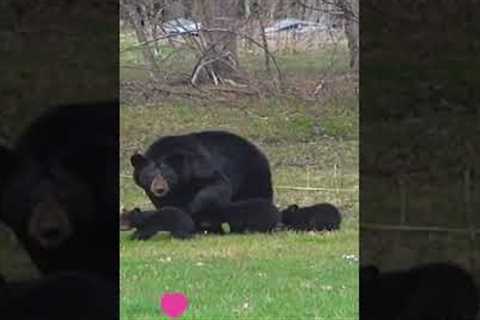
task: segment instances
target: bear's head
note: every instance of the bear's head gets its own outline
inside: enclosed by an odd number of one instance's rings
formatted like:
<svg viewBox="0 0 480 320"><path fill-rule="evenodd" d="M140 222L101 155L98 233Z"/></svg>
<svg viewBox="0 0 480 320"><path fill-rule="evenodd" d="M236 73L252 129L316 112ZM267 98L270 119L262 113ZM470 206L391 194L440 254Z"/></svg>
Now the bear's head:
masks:
<svg viewBox="0 0 480 320"><path fill-rule="evenodd" d="M127 231L136 228L135 223L135 215L137 215L141 214L141 210L139 208L135 208L131 210L123 210L120 216L119 223L120 221L120 230L123 231Z"/></svg>
<svg viewBox="0 0 480 320"><path fill-rule="evenodd" d="M299 210L299 206L296 204L294 204L287 207L287 208L282 211L285 213L293 213Z"/></svg>
<svg viewBox="0 0 480 320"><path fill-rule="evenodd" d="M159 198L166 196L178 182L178 176L172 166L163 161L154 161L137 152L133 155L132 155L130 160L134 170L134 179L137 184L147 192L148 192Z"/></svg>
<svg viewBox="0 0 480 320"><path fill-rule="evenodd" d="M282 222L286 224L291 224L295 219L295 215L299 209L299 206L295 204L289 206L288 207L280 212L280 215L282 219Z"/></svg>
<svg viewBox="0 0 480 320"><path fill-rule="evenodd" d="M10 225L27 244L46 251L57 249L70 240L86 224L93 224L94 214L94 197L91 190L86 183L74 174L59 164L40 166L31 163L21 165L19 171L15 172L3 196L3 217L6 223Z"/></svg>

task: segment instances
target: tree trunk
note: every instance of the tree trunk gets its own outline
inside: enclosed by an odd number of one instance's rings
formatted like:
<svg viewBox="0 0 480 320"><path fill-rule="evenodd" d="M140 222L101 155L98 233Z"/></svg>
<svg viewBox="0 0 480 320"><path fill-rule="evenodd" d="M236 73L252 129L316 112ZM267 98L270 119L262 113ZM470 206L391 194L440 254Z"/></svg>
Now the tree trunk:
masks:
<svg viewBox="0 0 480 320"><path fill-rule="evenodd" d="M231 78L235 75L238 66L237 45L237 37L235 33L236 22L239 12L239 0L201 0L202 4L197 8L201 11L202 27L206 42L206 49L201 60L197 66L203 69L207 72L208 76L214 83L221 82L225 79Z"/></svg>
<svg viewBox="0 0 480 320"><path fill-rule="evenodd" d="M348 47L350 52L350 66L354 71L358 70L359 64L359 4L359 0L339 0L339 6L343 12L344 28L348 43Z"/></svg>
<svg viewBox="0 0 480 320"><path fill-rule="evenodd" d="M250 0L244 0L244 12L245 18L249 18L251 14L251 7Z"/></svg>
<svg viewBox="0 0 480 320"><path fill-rule="evenodd" d="M265 64L265 70L268 76L272 76L271 75L270 58L268 46L268 42L266 36L264 23L261 17L259 20L260 29L262 40L262 44L264 48Z"/></svg>
<svg viewBox="0 0 480 320"><path fill-rule="evenodd" d="M152 44L150 43L151 39L145 31L145 20L142 16L138 9L138 5L125 0L120 3L122 7L125 11L127 20L130 25L134 28L136 35L138 41L143 44L142 47L142 53L145 63L148 67L148 71L150 76L153 80L159 80L160 76L160 69L157 63Z"/></svg>

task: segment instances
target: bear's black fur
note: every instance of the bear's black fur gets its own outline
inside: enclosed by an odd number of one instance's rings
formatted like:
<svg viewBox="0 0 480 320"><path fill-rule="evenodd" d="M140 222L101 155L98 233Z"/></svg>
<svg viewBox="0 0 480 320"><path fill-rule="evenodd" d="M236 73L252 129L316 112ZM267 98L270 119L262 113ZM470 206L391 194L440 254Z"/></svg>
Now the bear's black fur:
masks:
<svg viewBox="0 0 480 320"><path fill-rule="evenodd" d="M96 205L105 210L97 219L104 219L110 222L119 217L111 210L118 208L118 181L119 130L118 101L75 105L64 105L51 109L36 119L17 140L15 146L16 153L40 165L46 170L56 166L62 166L68 171L76 175L88 184L96 198Z"/></svg>
<svg viewBox="0 0 480 320"><path fill-rule="evenodd" d="M160 231L169 231L173 237L182 239L191 238L195 231L195 226L191 217L180 209L173 207L163 207L158 210L141 211L140 209L136 208L129 212L123 213L120 217L120 222L121 230L136 229L135 233L132 236L133 239L146 240L153 236Z"/></svg>
<svg viewBox="0 0 480 320"><path fill-rule="evenodd" d="M405 270L380 273L374 265L362 266L360 270L360 315L362 319L390 319L421 320L428 319L465 320L474 320L477 313L479 300L477 288L471 275L458 266L448 263L433 263L418 266Z"/></svg>
<svg viewBox="0 0 480 320"><path fill-rule="evenodd" d="M307 207L299 207L296 205L292 205L281 211L282 221L283 225L291 229L295 230L310 231L335 230L340 228L341 220L341 215L338 209L334 206L328 203L322 203Z"/></svg>
<svg viewBox="0 0 480 320"><path fill-rule="evenodd" d="M52 108L33 122L18 139L15 145L15 151L18 158L18 164L8 180L1 201L1 219L13 229L41 271L48 273L64 270L82 270L101 273L113 277L116 282L117 274L115 266L118 262L118 171L118 102L81 105L66 105Z"/></svg>
<svg viewBox="0 0 480 320"><path fill-rule="evenodd" d="M264 199L253 199L246 201L240 201L232 204L224 209L224 214L225 220L229 225L232 233L255 232L270 232L277 226L280 221L280 216L278 208L269 201Z"/></svg>
<svg viewBox="0 0 480 320"><path fill-rule="evenodd" d="M0 202L2 197L3 191L6 186L9 179L12 173L15 169L17 164L17 158L13 150L5 146L0 145ZM2 209L0 205L0 217L2 216L1 211Z"/></svg>
<svg viewBox="0 0 480 320"><path fill-rule="evenodd" d="M221 229L221 223L228 223L230 228L230 233L261 232L270 232L277 227L280 222L280 216L279 211L276 206L271 203L271 201L263 199L250 199L248 200L235 202L228 205L215 212L211 212L209 218L199 217L200 223L201 224L203 220L211 222L210 228L214 230L217 229ZM215 220L216 225L213 224Z"/></svg>
<svg viewBox="0 0 480 320"><path fill-rule="evenodd" d="M0 314L2 319L29 320L36 320L40 319L53 320L76 319L80 320L87 319L119 319L118 312L118 303L119 297L116 282L111 282L92 274L68 272L50 275L40 279L12 282L8 282L0 275Z"/></svg>
<svg viewBox="0 0 480 320"><path fill-rule="evenodd" d="M232 202L242 201L260 197L271 202L273 197L270 168L267 158L257 147L243 138L228 132L218 131L206 131L183 135L163 137L154 142L147 150L144 155L137 153L131 157L131 163L134 168L133 176L136 184L142 188L157 208L168 206L178 207L190 214L195 222L198 220L195 215L215 211L228 205Z"/></svg>
<svg viewBox="0 0 480 320"><path fill-rule="evenodd" d="M8 179L16 165L16 161L17 161L14 151L9 148L5 146L0 145L0 192L6 181Z"/></svg>

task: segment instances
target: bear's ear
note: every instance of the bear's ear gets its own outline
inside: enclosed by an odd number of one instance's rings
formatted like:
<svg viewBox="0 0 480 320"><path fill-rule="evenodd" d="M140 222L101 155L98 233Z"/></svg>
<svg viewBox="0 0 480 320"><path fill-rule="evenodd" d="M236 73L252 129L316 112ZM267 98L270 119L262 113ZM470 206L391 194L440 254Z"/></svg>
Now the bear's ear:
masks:
<svg viewBox="0 0 480 320"><path fill-rule="evenodd" d="M131 164L135 169L139 169L147 165L148 163L148 159L146 158L141 154L137 152L131 156L130 160Z"/></svg>
<svg viewBox="0 0 480 320"><path fill-rule="evenodd" d="M300 207L296 204L295 204L288 206L286 210L286 211L290 212L294 212L298 210L299 208Z"/></svg>

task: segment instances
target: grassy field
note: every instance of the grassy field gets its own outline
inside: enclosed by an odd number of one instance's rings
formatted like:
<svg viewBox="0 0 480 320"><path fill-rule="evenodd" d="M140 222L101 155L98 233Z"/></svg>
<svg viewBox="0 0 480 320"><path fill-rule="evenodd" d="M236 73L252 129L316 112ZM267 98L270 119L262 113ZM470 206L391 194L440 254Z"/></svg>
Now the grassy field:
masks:
<svg viewBox="0 0 480 320"><path fill-rule="evenodd" d="M121 235L121 319L158 319L160 315L158 300L164 291L181 291L189 297L190 305L184 319L358 319L358 201L358 115L354 98L341 98L322 105L292 100L243 101L228 105L195 106L188 103L176 104L163 103L149 106L121 106L121 205L127 208L135 206L146 208L152 207L147 198L131 179L130 155L137 150L144 150L149 144L162 135L183 133L208 129L228 130L250 139L266 153L272 165L276 204L281 207L294 203L305 205L327 201L339 206L344 214L342 230L332 233L305 233L281 232L271 235L203 235L187 241L174 240L167 234L160 234L148 242L131 241L126 233Z"/></svg>

